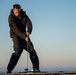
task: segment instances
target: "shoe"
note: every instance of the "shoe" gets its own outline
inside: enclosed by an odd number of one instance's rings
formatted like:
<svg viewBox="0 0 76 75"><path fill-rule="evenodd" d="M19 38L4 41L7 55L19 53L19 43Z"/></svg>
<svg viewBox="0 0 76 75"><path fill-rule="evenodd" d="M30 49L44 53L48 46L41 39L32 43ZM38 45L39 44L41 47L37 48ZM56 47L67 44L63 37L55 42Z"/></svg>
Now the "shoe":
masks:
<svg viewBox="0 0 76 75"><path fill-rule="evenodd" d="M40 70L38 69L34 69L33 72L40 72Z"/></svg>
<svg viewBox="0 0 76 75"><path fill-rule="evenodd" d="M7 71L7 73L11 73L11 71Z"/></svg>

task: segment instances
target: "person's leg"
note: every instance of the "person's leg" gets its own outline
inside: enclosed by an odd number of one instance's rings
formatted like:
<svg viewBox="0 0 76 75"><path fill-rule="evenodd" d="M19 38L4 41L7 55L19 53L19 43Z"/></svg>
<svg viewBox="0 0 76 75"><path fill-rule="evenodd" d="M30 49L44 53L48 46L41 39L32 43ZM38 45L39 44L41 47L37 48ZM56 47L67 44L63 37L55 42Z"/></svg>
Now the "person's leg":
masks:
<svg viewBox="0 0 76 75"><path fill-rule="evenodd" d="M13 38L14 47L14 51L16 52L12 53L12 55L10 59L10 63L9 61L7 68L7 73L9 73L13 70L17 63L21 54L23 50L23 49L20 43L21 43L19 39L17 38Z"/></svg>
<svg viewBox="0 0 76 75"><path fill-rule="evenodd" d="M33 70L38 70L39 72L39 59L37 54L35 50L31 41L29 42L28 43L28 53L29 51L31 61L33 65ZM24 47L27 52L27 42Z"/></svg>
<svg viewBox="0 0 76 75"><path fill-rule="evenodd" d="M29 51L30 55L30 58L33 65L33 69L34 71L37 70L39 71L39 61L38 56L35 50L33 48L33 51Z"/></svg>

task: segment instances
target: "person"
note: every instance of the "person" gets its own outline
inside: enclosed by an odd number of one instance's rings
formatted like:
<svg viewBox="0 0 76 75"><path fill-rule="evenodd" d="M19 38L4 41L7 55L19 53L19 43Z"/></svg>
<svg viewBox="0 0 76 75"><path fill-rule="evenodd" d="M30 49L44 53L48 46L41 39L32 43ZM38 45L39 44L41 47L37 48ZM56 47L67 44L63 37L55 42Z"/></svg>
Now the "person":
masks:
<svg viewBox="0 0 76 75"><path fill-rule="evenodd" d="M28 53L29 53L31 62L32 62L33 67L33 71L39 71L39 59L37 54L34 48L33 44L30 39L29 36L32 32L32 28L33 28L31 20L30 20L25 11L23 11L23 10L19 4L14 4L13 6L13 10L12 8L9 16L8 19L8 21L10 29L10 36L12 39L13 43L14 47L13 45L14 49L14 53L12 53L12 55L8 64L7 69L7 73L11 73L12 71L15 67L23 51L24 48ZM28 52L27 49L27 45L29 41L30 43L30 45L28 45Z"/></svg>

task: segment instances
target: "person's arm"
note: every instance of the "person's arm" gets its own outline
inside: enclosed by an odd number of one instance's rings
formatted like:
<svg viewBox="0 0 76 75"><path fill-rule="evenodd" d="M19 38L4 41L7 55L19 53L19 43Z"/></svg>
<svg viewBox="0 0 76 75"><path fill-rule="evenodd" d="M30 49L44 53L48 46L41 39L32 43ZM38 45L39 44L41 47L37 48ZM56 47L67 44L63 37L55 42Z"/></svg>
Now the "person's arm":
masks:
<svg viewBox="0 0 76 75"><path fill-rule="evenodd" d="M25 10L24 12L22 8L21 11L21 16L24 17L25 17L25 22L24 20L26 27L27 25L27 31L30 35L31 34L33 26L32 27L32 23L29 17L27 16Z"/></svg>
<svg viewBox="0 0 76 75"><path fill-rule="evenodd" d="M18 36L24 39L26 38L26 33L24 34L18 29L15 23L11 17L9 17L8 20L10 27Z"/></svg>
<svg viewBox="0 0 76 75"><path fill-rule="evenodd" d="M27 27L27 33L28 31L30 35L32 32L32 28L33 28L31 20L28 18L27 19L26 25Z"/></svg>

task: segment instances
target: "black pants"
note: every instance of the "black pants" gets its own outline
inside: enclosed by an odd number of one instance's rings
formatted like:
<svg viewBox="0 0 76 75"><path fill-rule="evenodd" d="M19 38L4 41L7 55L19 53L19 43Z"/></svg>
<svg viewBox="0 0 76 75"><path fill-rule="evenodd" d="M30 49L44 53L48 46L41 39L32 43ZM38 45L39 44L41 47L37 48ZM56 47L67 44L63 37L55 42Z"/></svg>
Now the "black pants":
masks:
<svg viewBox="0 0 76 75"><path fill-rule="evenodd" d="M22 52L23 52L23 50L24 48L27 52L27 42L25 40L18 37L15 37L13 38L14 50L16 52L12 53L11 59L10 57L10 62L8 64L7 69L8 71L12 71L16 65L20 57ZM31 61L33 65L33 69L39 69L39 61L36 51L35 51L32 43L31 40L28 46L28 53L29 51ZM32 48L32 49L31 50L31 48Z"/></svg>

